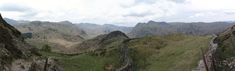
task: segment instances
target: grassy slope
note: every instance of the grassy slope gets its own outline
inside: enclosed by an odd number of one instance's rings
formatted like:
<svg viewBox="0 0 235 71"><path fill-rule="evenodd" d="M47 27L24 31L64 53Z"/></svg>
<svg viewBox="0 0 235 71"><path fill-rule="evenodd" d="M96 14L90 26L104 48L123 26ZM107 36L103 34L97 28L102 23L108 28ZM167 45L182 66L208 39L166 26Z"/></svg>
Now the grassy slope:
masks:
<svg viewBox="0 0 235 71"><path fill-rule="evenodd" d="M132 55L134 59L135 63L136 61L134 68L140 71L191 71L197 64L197 63L199 60L201 52L200 53L200 48L207 48L209 43L210 37L190 36L174 35L170 35L172 36L158 37L149 37L140 39L136 39L139 41L134 40L129 43L131 45L129 45L135 52L136 53ZM151 38L153 40L148 40ZM152 46L147 46L147 45L151 45ZM148 42L147 44L145 43Z"/></svg>
<svg viewBox="0 0 235 71"><path fill-rule="evenodd" d="M112 67L114 68L119 66L119 55L120 57L118 46L119 48L118 44L120 44L121 40L120 41L116 41L111 43L110 44L105 46L104 48L111 48L107 50L105 50L106 52L102 55L96 55L97 52L100 52L98 51L96 51L73 56L63 55L51 52L43 52L42 50L41 54L45 56L54 58L58 60L60 64L59 64L64 70L65 71L104 71L105 66L110 65L114 66Z"/></svg>
<svg viewBox="0 0 235 71"><path fill-rule="evenodd" d="M73 56L61 55L56 53L46 52L40 52L45 56L49 56L58 60L59 64L63 69L65 71L102 71L104 70L104 66L107 64L112 63L110 64L114 64L116 63L118 58L116 58L116 55L112 56L96 56L88 54L84 54Z"/></svg>
<svg viewBox="0 0 235 71"><path fill-rule="evenodd" d="M131 55L134 61L134 71L191 71L197 64L199 60L201 52L200 53L200 48L207 48L210 37L196 36L190 36L174 35L170 35L172 36L158 37L159 36L151 37L146 37L138 39L131 40L128 44L130 45L128 45L131 49ZM118 65L119 57L119 51L114 48L118 47L116 44L120 42L114 42L105 46L113 48L106 50L107 52L103 55L99 56L90 54L84 54L73 56L62 55L54 53L46 52L40 52L45 56L49 56L58 59L59 62L62 67L66 71L104 71L104 67L108 64ZM116 67L118 66L113 66Z"/></svg>

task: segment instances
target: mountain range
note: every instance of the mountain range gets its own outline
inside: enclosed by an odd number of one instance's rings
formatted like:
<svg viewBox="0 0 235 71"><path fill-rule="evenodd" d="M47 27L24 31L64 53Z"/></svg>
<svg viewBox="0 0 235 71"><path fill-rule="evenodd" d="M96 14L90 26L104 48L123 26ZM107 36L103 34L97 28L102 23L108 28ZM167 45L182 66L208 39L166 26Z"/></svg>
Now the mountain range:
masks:
<svg viewBox="0 0 235 71"><path fill-rule="evenodd" d="M182 34L193 35L206 35L217 34L222 32L227 28L235 24L234 22L210 22L212 23L198 22L187 23L181 22L160 22L150 21L146 23L138 23L129 34L130 36L135 37L154 36L152 35L166 35L178 33Z"/></svg>

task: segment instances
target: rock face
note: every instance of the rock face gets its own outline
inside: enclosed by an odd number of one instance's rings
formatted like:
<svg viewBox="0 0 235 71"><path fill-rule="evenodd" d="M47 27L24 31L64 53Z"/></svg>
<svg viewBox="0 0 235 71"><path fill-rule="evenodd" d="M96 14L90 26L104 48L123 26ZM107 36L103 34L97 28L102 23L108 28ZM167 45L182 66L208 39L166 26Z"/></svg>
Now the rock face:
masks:
<svg viewBox="0 0 235 71"><path fill-rule="evenodd" d="M5 20L4 21L1 15L0 16L0 71L41 71L45 68L42 66L49 64L52 66L48 66L48 71L52 71L53 70L49 68L53 68L57 67L54 65L56 65L53 59L49 59L50 62L45 63L45 59L38 56L37 49L34 48L30 46L26 43L25 43L23 38L22 37L20 32L12 26L8 24ZM32 70L32 69L36 69L37 70ZM59 69L55 70L58 71L58 70ZM36 65L38 66L35 66Z"/></svg>
<svg viewBox="0 0 235 71"><path fill-rule="evenodd" d="M227 30L222 33L219 34L215 41L217 44L218 42L218 47L215 54L216 71L235 71L235 56L234 58L235 54L234 52L235 50L235 26L231 26L233 27L227 29Z"/></svg>

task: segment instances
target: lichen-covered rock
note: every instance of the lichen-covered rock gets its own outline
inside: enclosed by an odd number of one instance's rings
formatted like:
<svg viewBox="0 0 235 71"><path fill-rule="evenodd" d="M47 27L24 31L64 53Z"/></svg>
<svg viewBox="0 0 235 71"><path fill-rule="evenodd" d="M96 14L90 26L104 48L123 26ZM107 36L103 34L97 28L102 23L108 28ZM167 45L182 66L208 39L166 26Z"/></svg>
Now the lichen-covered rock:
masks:
<svg viewBox="0 0 235 71"><path fill-rule="evenodd" d="M216 69L219 71L235 71L235 51L234 53L235 49L235 26L231 26L233 27L229 28L223 32L219 34L215 41L217 44L218 42L218 47L216 51L215 55L216 63L215 61Z"/></svg>

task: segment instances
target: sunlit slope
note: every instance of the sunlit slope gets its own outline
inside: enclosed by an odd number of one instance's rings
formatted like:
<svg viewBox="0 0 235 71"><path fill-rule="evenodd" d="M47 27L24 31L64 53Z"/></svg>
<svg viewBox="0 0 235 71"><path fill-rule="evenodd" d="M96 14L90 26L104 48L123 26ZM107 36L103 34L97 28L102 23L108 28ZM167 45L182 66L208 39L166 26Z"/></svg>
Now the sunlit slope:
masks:
<svg viewBox="0 0 235 71"><path fill-rule="evenodd" d="M134 60L134 69L138 71L190 71L194 68L195 68L198 62L201 57L201 52L200 48L206 49L208 46L210 38L209 36L194 36L176 35L169 35L171 36L159 37L158 36L146 37L142 38L133 40L129 42L129 47L132 48L133 52L132 53L132 57Z"/></svg>

